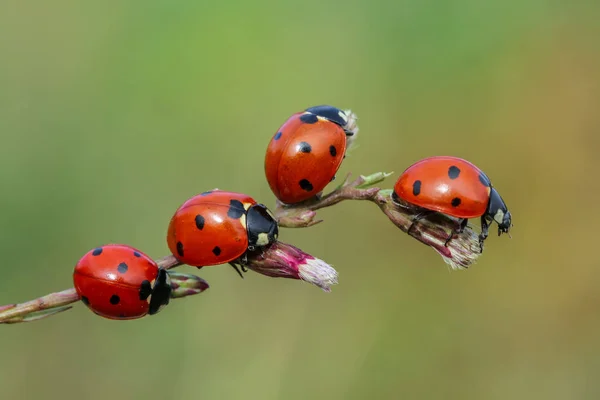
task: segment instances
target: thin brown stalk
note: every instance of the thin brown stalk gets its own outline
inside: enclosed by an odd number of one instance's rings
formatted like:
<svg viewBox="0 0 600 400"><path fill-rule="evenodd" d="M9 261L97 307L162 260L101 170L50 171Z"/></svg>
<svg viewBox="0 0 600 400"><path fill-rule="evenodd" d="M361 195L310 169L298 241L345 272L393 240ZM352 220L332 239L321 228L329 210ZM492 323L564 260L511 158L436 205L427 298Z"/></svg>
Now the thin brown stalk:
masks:
<svg viewBox="0 0 600 400"><path fill-rule="evenodd" d="M360 176L352 182L347 175L343 184L327 194L296 205L288 205L277 202L275 213L281 227L294 228L308 227L323 221L317 218L317 210L334 205L345 200L365 200L375 203L394 225L407 234L417 212L414 207L400 205L394 202L391 197L392 190L383 190L377 187L368 187L382 181L392 174L384 173L377 173L366 176ZM464 269L475 263L482 251L477 234L471 226L467 226L462 233L455 234L451 240L446 244L448 236L457 226L457 220L438 213L433 213L417 221L410 231L409 236L432 248L441 255L444 261L454 269Z"/></svg>

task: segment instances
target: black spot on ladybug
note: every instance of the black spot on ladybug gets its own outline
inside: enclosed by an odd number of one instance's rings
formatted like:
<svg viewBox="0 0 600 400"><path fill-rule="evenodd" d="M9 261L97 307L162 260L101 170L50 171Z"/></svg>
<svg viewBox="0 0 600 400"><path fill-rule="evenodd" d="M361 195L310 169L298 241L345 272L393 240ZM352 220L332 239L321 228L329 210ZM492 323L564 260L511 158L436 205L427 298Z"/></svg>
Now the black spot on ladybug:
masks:
<svg viewBox="0 0 600 400"><path fill-rule="evenodd" d="M230 207L227 213L227 215L231 218L235 219L239 219L245 212L245 210L243 204L238 200L230 200Z"/></svg>
<svg viewBox="0 0 600 400"><path fill-rule="evenodd" d="M148 280L144 280L141 284L139 292L139 299L143 301L147 299L152 293L152 289L151 284Z"/></svg>
<svg viewBox="0 0 600 400"><path fill-rule="evenodd" d="M330 155L333 157L335 157L337 155L337 151L335 147L336 146L331 145L329 148Z"/></svg>
<svg viewBox="0 0 600 400"><path fill-rule="evenodd" d="M139 252L135 251L133 252L135 253L133 253L135 257L140 258L141 256L141 254Z"/></svg>
<svg viewBox="0 0 600 400"><path fill-rule="evenodd" d="M461 199L457 197L452 199L451 204L454 207L458 207L461 203Z"/></svg>
<svg viewBox="0 0 600 400"><path fill-rule="evenodd" d="M448 171L448 175L450 179L457 179L461 172L459 168L455 166L451 166Z"/></svg>
<svg viewBox="0 0 600 400"><path fill-rule="evenodd" d="M177 252L180 257L183 257L184 255L184 248L182 243L181 242L177 242L176 246Z"/></svg>
<svg viewBox="0 0 600 400"><path fill-rule="evenodd" d="M215 255L215 256L219 256L221 253L221 249L219 248L221 247L215 246L212 251Z"/></svg>
<svg viewBox="0 0 600 400"><path fill-rule="evenodd" d="M128 269L128 265L127 264L123 262L124 263L120 263L117 268L118 272L122 274L126 273Z"/></svg>
<svg viewBox="0 0 600 400"><path fill-rule="evenodd" d="M277 132L274 136L274 140L279 140L281 138L282 134L282 132Z"/></svg>
<svg viewBox="0 0 600 400"><path fill-rule="evenodd" d="M480 172L479 176L479 180L484 186L489 187L491 186L491 183L488 177L482 172Z"/></svg>
<svg viewBox="0 0 600 400"><path fill-rule="evenodd" d="M313 190L313 185L306 179L301 179L303 180L299 181L299 186L304 190L309 192Z"/></svg>
<svg viewBox="0 0 600 400"><path fill-rule="evenodd" d="M208 195L212 193L212 191L204 191L206 192L202 192L200 195L200 196L204 196Z"/></svg>
<svg viewBox="0 0 600 400"><path fill-rule="evenodd" d="M413 184L413 194L414 196L418 196L420 194L421 188L421 182L420 180L416 180Z"/></svg>
<svg viewBox="0 0 600 400"><path fill-rule="evenodd" d="M101 254L103 250L102 248L97 248L93 250L92 254L93 256L97 256Z"/></svg>
<svg viewBox="0 0 600 400"><path fill-rule="evenodd" d="M89 300L86 296L82 296L81 299L81 300L85 305L89 305L90 304Z"/></svg>
<svg viewBox="0 0 600 400"><path fill-rule="evenodd" d="M116 305L119 304L120 300L120 297L117 295L112 295L109 301L112 305Z"/></svg>
<svg viewBox="0 0 600 400"><path fill-rule="evenodd" d="M312 149L312 147L306 142L301 142L298 147L298 150L303 153L310 153Z"/></svg>
<svg viewBox="0 0 600 400"><path fill-rule="evenodd" d="M203 216L201 215L197 215L195 218L195 222L197 229L201 230L204 228L205 220Z"/></svg>
<svg viewBox="0 0 600 400"><path fill-rule="evenodd" d="M308 124L313 124L317 122L318 121L318 117L316 115L312 114L303 114L300 118L301 121Z"/></svg>

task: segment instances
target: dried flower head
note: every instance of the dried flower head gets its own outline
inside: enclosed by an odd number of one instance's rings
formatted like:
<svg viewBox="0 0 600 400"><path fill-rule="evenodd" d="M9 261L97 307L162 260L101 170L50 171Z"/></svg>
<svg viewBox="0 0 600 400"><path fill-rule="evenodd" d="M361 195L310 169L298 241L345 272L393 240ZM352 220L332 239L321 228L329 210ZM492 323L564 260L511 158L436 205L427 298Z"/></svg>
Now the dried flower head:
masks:
<svg viewBox="0 0 600 400"><path fill-rule="evenodd" d="M327 292L331 292L331 286L338 283L338 274L335 269L325 262L306 253L294 246L284 243L278 241L263 251L252 253L248 256L248 263L246 267L258 273L271 277L278 277L302 280L313 284Z"/></svg>

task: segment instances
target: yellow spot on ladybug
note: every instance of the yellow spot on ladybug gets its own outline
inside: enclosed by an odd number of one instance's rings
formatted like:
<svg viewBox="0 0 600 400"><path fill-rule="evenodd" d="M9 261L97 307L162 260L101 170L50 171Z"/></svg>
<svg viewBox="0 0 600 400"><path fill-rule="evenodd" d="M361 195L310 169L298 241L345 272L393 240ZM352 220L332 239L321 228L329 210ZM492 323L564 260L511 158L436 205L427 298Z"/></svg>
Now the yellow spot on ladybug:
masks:
<svg viewBox="0 0 600 400"><path fill-rule="evenodd" d="M268 244L269 242L268 234L266 233L259 233L257 243L258 246L264 246Z"/></svg>
<svg viewBox="0 0 600 400"><path fill-rule="evenodd" d="M502 223L504 218L504 214L503 210L499 209L494 216L494 220L498 223L500 224Z"/></svg>
<svg viewBox="0 0 600 400"><path fill-rule="evenodd" d="M348 121L348 117L347 117L346 113L340 110L338 113L339 116L347 122Z"/></svg>
<svg viewBox="0 0 600 400"><path fill-rule="evenodd" d="M490 196L491 192L491 187L487 186L489 187L486 187L488 197Z"/></svg>
<svg viewBox="0 0 600 400"><path fill-rule="evenodd" d="M250 209L249 208L254 204L252 203L242 203L244 208L246 211Z"/></svg>
<svg viewBox="0 0 600 400"><path fill-rule="evenodd" d="M247 226L246 221L246 216L244 213L240 218L239 220L243 228L246 229Z"/></svg>

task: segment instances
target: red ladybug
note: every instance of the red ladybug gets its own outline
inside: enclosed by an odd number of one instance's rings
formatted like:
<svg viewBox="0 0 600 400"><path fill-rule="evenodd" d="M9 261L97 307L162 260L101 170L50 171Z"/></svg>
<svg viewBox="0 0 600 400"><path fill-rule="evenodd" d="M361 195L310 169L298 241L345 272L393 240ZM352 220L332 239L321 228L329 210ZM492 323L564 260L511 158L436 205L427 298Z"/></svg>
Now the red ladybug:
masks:
<svg viewBox="0 0 600 400"><path fill-rule="evenodd" d="M294 114L281 126L268 145L264 164L267 181L275 196L283 203L292 204L301 202L313 197L322 191L328 183L334 179L352 139L357 134L356 117L351 111L343 111L331 106L324 105L306 109L304 112Z"/></svg>
<svg viewBox="0 0 600 400"><path fill-rule="evenodd" d="M268 245L276 241L278 234L278 224L273 216L266 206L259 204L252 198L244 194L218 190L213 190L194 196L181 205L172 218L169 225L167 237L168 246L173 255L181 262L185 264L198 267L229 263L235 268L235 263L244 266L246 253Z"/></svg>
<svg viewBox="0 0 600 400"><path fill-rule="evenodd" d="M424 209L421 213L415 217L409 229L420 219L431 212L439 212L459 219L460 226L451 234L446 243L448 244L454 233L461 233L467 224L467 219L481 217L481 226L482 230L479 238L481 245L487 237L489 224L494 220L498 225L498 235L509 232L512 226L511 215L505 203L484 172L470 162L460 158L448 156L438 156L423 159L406 169L396 182L392 196L395 202L402 204L402 201Z"/></svg>
<svg viewBox="0 0 600 400"><path fill-rule="evenodd" d="M171 290L168 274L146 255L140 251L127 245L112 244L96 248L85 254L78 262L75 267L73 277L75 288L81 299L94 313L109 319L123 320L140 318L148 314L153 315L169 302Z"/></svg>

